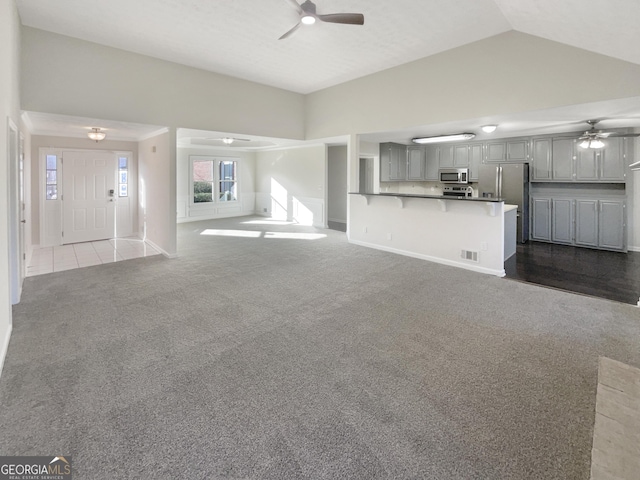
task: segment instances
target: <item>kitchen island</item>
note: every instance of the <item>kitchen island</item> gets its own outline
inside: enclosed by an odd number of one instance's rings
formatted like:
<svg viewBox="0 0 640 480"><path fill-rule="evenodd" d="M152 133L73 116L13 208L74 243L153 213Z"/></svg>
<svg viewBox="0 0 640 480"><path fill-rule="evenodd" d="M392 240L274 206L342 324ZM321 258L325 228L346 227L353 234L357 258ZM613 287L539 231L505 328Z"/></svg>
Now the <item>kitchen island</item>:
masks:
<svg viewBox="0 0 640 480"><path fill-rule="evenodd" d="M355 193L349 193L347 235L351 243L418 258L488 274L504 276L504 261L511 250L515 251L515 235L508 234L505 243L505 232L510 232L512 227L505 227L505 210L509 211L506 221L513 217L511 205L506 208L501 198L456 197L437 195L423 195L386 192L382 193Z"/></svg>

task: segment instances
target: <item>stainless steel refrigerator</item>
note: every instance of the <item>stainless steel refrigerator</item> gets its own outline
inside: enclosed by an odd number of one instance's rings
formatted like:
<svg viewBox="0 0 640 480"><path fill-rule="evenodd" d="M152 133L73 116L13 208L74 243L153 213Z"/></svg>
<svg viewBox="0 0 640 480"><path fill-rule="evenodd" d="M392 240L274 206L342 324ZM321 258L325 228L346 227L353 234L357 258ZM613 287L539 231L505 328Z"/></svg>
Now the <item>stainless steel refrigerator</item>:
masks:
<svg viewBox="0 0 640 480"><path fill-rule="evenodd" d="M529 239L529 165L525 163L502 163L500 164L481 164L479 170L478 197L490 197L503 199L506 204L517 205L517 242L524 243Z"/></svg>

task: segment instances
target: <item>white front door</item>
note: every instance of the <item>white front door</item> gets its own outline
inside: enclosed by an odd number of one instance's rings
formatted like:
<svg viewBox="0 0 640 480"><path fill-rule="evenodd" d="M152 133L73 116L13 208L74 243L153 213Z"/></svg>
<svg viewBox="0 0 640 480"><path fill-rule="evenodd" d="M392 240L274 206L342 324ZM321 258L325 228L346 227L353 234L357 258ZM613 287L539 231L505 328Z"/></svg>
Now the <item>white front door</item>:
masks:
<svg viewBox="0 0 640 480"><path fill-rule="evenodd" d="M115 234L115 227L116 173L116 154L109 152L89 151L85 152L73 151L64 151L63 159L63 243L67 244L113 238Z"/></svg>

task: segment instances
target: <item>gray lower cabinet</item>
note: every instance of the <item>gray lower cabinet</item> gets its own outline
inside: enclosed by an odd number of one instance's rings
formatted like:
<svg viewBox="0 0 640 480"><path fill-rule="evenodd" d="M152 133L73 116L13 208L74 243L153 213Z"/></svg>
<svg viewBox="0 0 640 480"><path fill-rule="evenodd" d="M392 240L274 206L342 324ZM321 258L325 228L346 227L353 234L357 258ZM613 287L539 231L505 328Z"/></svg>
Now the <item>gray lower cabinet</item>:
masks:
<svg viewBox="0 0 640 480"><path fill-rule="evenodd" d="M530 238L533 240L618 251L625 251L625 200L608 199L551 197L533 197L531 201L531 233Z"/></svg>
<svg viewBox="0 0 640 480"><path fill-rule="evenodd" d="M531 204L531 240L547 241L551 241L551 198L533 198Z"/></svg>
<svg viewBox="0 0 640 480"><path fill-rule="evenodd" d="M424 147L416 146L409 146L407 149L407 180L420 181L425 180L425 174Z"/></svg>
<svg viewBox="0 0 640 480"><path fill-rule="evenodd" d="M576 215L576 225L575 244L581 246L598 247L598 200L593 200L576 199L575 203Z"/></svg>
<svg viewBox="0 0 640 480"><path fill-rule="evenodd" d="M599 208L598 243L600 247L613 250L624 250L625 216L625 207L624 202L612 200L599 200Z"/></svg>
<svg viewBox="0 0 640 480"><path fill-rule="evenodd" d="M552 209L551 215L552 219L551 232L551 239L553 243L572 244L573 242L574 232L573 201L570 199L563 199L553 198L551 207Z"/></svg>

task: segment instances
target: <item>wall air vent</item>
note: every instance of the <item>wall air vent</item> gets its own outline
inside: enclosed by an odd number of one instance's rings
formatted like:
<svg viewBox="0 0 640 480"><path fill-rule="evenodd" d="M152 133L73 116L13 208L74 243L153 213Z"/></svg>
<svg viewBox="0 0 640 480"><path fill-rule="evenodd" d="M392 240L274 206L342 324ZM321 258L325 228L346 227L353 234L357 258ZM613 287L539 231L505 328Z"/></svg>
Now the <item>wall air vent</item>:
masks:
<svg viewBox="0 0 640 480"><path fill-rule="evenodd" d="M475 262L478 262L478 252L476 251L461 250L461 258L467 260Z"/></svg>

